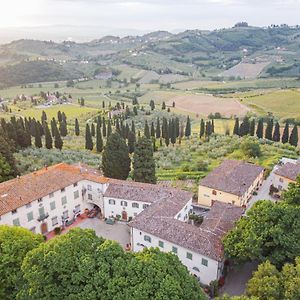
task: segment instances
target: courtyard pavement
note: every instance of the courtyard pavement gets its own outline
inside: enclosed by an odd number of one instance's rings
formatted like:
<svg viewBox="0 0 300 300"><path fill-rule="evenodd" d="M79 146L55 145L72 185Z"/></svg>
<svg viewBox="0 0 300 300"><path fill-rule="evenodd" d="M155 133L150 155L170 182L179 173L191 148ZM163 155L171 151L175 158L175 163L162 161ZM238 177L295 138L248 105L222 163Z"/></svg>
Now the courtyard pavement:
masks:
<svg viewBox="0 0 300 300"><path fill-rule="evenodd" d="M74 227L78 227L84 229L91 229L95 230L96 234L106 239L113 240L118 242L124 247L128 244L130 243L130 230L129 226L124 223L116 223L113 225L109 225L104 222L104 220L101 220L97 218L88 218L86 219L85 219L77 225Z"/></svg>

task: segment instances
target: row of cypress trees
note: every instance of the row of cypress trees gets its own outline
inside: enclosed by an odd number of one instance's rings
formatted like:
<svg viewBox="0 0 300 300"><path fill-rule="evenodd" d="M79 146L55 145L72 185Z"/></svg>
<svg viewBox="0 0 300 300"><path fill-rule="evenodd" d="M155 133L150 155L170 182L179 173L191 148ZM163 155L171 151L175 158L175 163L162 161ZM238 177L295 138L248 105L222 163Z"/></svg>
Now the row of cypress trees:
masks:
<svg viewBox="0 0 300 300"><path fill-rule="evenodd" d="M281 134L279 121L274 124L274 120L272 118L268 118L266 123L266 127L264 129L264 123L263 119L259 119L256 127L256 122L255 118L250 121L248 117L245 117L240 125L240 123L238 118L235 119L235 123L233 131L233 134L241 136L249 135L254 136L256 135L259 138L265 138L269 140L272 140L276 142L289 143L294 146L298 146L298 128L296 124L294 125L290 134L289 133L290 126L288 122L286 122L282 135Z"/></svg>

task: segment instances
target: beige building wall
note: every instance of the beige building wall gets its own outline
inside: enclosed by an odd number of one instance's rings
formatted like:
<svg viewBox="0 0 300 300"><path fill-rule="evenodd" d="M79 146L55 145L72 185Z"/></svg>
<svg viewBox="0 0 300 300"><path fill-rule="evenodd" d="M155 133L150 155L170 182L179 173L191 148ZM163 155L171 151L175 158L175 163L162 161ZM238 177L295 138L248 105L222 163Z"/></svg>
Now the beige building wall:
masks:
<svg viewBox="0 0 300 300"><path fill-rule="evenodd" d="M274 178L273 185L280 190L287 190L288 188L289 183L295 183L295 181L285 177L275 174Z"/></svg>

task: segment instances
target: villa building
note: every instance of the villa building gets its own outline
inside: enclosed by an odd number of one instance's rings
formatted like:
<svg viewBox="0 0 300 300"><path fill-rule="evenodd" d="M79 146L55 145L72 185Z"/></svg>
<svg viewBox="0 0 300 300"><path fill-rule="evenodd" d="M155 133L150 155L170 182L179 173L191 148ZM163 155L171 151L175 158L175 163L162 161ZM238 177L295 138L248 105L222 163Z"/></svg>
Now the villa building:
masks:
<svg viewBox="0 0 300 300"><path fill-rule="evenodd" d="M274 178L273 185L279 190L286 190L288 187L289 183L295 183L297 178L300 174L300 160L289 160L281 166L275 170L274 174Z"/></svg>
<svg viewBox="0 0 300 300"><path fill-rule="evenodd" d="M261 167L254 164L236 160L226 160L221 163L221 165L208 174L205 178L200 181L198 192L198 204L205 207L211 207L214 201L219 201L225 203L229 203L238 206L246 206L246 205L255 191L261 186L264 176L264 168Z"/></svg>
<svg viewBox="0 0 300 300"><path fill-rule="evenodd" d="M131 229L131 243L133 251L139 251L146 247L158 247L162 251L171 252L177 255L184 265L204 284L208 284L213 280L219 279L222 274L224 259L222 240L223 236L234 226L234 222L240 218L243 212L242 208L234 205L215 201L210 210L206 215L202 224L198 227L189 222L189 214L193 212L192 199L192 193L173 188L157 185L125 181L106 178L94 170L77 166L62 163L51 167L46 167L40 170L8 181L0 184L0 225L5 224L25 227L33 232L44 234L66 224L86 209L91 209L97 206L105 218L113 217L127 222Z"/></svg>

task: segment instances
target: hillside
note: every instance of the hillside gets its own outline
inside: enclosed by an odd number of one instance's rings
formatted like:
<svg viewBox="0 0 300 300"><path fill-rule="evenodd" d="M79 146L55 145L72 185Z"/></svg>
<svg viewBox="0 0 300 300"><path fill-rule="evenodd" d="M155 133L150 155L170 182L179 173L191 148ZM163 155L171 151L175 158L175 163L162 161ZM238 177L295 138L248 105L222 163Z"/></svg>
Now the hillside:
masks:
<svg viewBox="0 0 300 300"><path fill-rule="evenodd" d="M282 25L265 28L251 27L237 27L212 31L190 30L177 34L173 34L163 31L154 32L143 36L128 36L123 38L108 36L86 43L67 42L57 43L51 41L21 40L0 46L0 85L13 85L25 83L52 80L56 76L56 80L90 77L99 66L106 66L113 67L121 64L125 64L143 70L154 71L159 74L178 74L188 76L195 79L206 77L219 80L223 77L238 78L273 77L296 77L300 75L300 28ZM45 66L50 70L49 75L45 70ZM38 60L47 62L34 62Z"/></svg>

